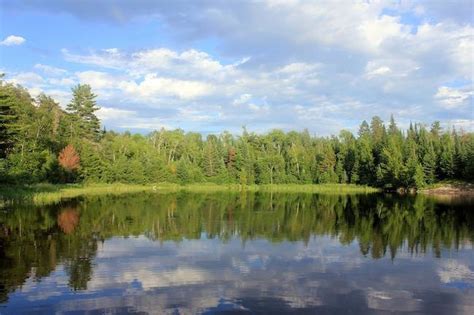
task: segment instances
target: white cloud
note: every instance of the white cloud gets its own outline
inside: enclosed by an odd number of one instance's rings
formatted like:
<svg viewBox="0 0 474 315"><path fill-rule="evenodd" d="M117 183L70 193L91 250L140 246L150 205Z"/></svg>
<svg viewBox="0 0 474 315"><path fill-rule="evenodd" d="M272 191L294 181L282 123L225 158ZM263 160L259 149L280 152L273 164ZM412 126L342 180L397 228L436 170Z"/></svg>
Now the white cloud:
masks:
<svg viewBox="0 0 474 315"><path fill-rule="evenodd" d="M190 100L211 93L213 88L211 84L197 81L183 80L169 78L159 77L155 74L147 74L140 83L133 82L123 82L119 84L127 94L136 95L142 98L149 98L165 96L174 96L184 100Z"/></svg>
<svg viewBox="0 0 474 315"><path fill-rule="evenodd" d="M439 103L442 106L447 109L451 109L466 105L470 99L472 103L472 97L474 94L473 88L452 88L443 86L439 87L434 97Z"/></svg>
<svg viewBox="0 0 474 315"><path fill-rule="evenodd" d="M205 52L192 49L181 52L174 51L167 48L149 49L137 51L129 54L123 52L116 48L90 52L84 55L72 53L65 49L62 50L63 55L68 61L97 66L104 68L121 70L126 72L134 77L139 77L152 72L158 72L162 75L171 75L189 79L189 76L212 77L216 79L216 75L222 78L222 75L231 75L236 68L247 61L248 59L239 60L236 64L224 65Z"/></svg>
<svg viewBox="0 0 474 315"><path fill-rule="evenodd" d="M106 121L122 119L128 119L136 116L137 113L134 111L121 109L110 107L103 107L103 106L97 111L97 115L101 120Z"/></svg>
<svg viewBox="0 0 474 315"><path fill-rule="evenodd" d="M110 74L105 72L93 71L85 71L83 72L77 72L76 75L82 84L89 84L92 88L100 90L100 89L115 88L119 83L116 77Z"/></svg>
<svg viewBox="0 0 474 315"><path fill-rule="evenodd" d="M7 37L2 41L1 40L0 45L5 46L14 46L23 44L26 41L24 37L13 35L11 35Z"/></svg>
<svg viewBox="0 0 474 315"><path fill-rule="evenodd" d="M71 87L77 83L75 79L76 78L67 77L63 77L65 78L54 78L48 79L48 83L53 86L60 86Z"/></svg>
<svg viewBox="0 0 474 315"><path fill-rule="evenodd" d="M397 17L392 17L384 15L378 18L371 18L367 19L360 25L359 30L362 34L362 36L367 42L369 48L376 49L387 40L388 40L392 37L401 38L405 38L409 33L408 28L404 28Z"/></svg>
<svg viewBox="0 0 474 315"><path fill-rule="evenodd" d="M368 71L367 74L368 77L372 77L382 75L388 74L392 72L392 71L389 67L385 66L382 66L375 69L371 70Z"/></svg>
<svg viewBox="0 0 474 315"><path fill-rule="evenodd" d="M119 53L114 49L109 49L103 50L101 54L93 54L81 55L70 53L68 49L62 49L61 51L66 61L88 64L89 65L93 65L115 69L116 68L120 68L124 66L123 61L120 57Z"/></svg>
<svg viewBox="0 0 474 315"><path fill-rule="evenodd" d="M51 97L56 101L65 109L70 101L71 99L71 93L69 89L65 90L58 89L53 87L48 87L41 92L43 92L47 95Z"/></svg>
<svg viewBox="0 0 474 315"><path fill-rule="evenodd" d="M43 77L36 73L32 72L20 72L20 73L13 75L9 80L10 82L26 86L30 88L36 85L40 85L44 83L44 81Z"/></svg>
<svg viewBox="0 0 474 315"><path fill-rule="evenodd" d="M233 104L234 105L239 105L247 103L251 98L252 96L251 94L245 93L246 94L241 94L238 98L234 99Z"/></svg>
<svg viewBox="0 0 474 315"><path fill-rule="evenodd" d="M54 76L58 76L63 75L67 73L67 70L56 67L54 67L49 65L39 64L39 63L34 65L34 68L39 70L48 75Z"/></svg>

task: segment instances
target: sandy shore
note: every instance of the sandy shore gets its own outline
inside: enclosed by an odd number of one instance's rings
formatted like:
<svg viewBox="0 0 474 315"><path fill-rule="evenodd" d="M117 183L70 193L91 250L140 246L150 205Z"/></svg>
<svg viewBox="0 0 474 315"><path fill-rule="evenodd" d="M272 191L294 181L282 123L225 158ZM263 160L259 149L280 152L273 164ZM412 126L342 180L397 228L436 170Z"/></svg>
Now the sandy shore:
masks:
<svg viewBox="0 0 474 315"><path fill-rule="evenodd" d="M472 183L457 183L453 184L446 184L439 187L420 190L419 191L420 193L432 195L474 195L474 184Z"/></svg>

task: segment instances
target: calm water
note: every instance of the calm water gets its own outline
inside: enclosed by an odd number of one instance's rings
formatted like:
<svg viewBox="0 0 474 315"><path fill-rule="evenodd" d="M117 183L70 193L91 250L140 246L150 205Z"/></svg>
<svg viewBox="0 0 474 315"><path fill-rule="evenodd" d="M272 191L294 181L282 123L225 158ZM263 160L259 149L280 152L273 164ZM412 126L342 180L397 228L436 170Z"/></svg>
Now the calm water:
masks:
<svg viewBox="0 0 474 315"><path fill-rule="evenodd" d="M381 313L474 314L474 215L472 204L466 200L440 201L425 197L404 197L373 195L350 196L298 194L146 194L117 197L98 197L67 201L60 205L40 207L18 206L0 212L0 314L123 314L266 313L319 313Z"/></svg>

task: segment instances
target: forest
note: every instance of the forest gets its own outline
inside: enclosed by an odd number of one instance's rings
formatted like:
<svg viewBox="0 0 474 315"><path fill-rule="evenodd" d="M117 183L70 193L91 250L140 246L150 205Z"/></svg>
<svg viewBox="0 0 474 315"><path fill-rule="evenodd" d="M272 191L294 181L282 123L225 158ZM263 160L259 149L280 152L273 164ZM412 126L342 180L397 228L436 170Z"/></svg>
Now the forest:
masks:
<svg viewBox="0 0 474 315"><path fill-rule="evenodd" d="M419 123L411 124L406 131L398 127L393 115L387 124L378 116L362 122L356 135L344 129L337 136L323 137L312 135L306 130L301 132L294 131L286 132L276 129L263 134L248 132L244 126L240 136L226 132L204 136L200 133L161 129L145 135L127 132L119 133L103 129L95 111L100 109L90 85L78 85L72 88L71 100L65 111L52 97L42 94L33 99L27 89L1 80L0 85L0 185L18 185L48 182L53 183L173 183L183 184L207 182L221 184L302 184L347 183L380 187L388 190L400 188L420 188L441 180L454 179L470 181L474 180L474 133L453 128L443 130L441 123L437 121L428 126Z"/></svg>

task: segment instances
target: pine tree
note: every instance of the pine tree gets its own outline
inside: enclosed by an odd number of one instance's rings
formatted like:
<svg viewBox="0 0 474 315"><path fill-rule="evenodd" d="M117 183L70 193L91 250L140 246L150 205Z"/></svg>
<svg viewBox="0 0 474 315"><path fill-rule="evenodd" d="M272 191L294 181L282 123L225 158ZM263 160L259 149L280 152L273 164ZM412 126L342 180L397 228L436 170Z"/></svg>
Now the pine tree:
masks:
<svg viewBox="0 0 474 315"><path fill-rule="evenodd" d="M222 170L223 165L224 167L224 162L222 157L220 156L219 151L217 147L217 137L212 135L208 137L203 153L203 164L204 174L208 177L214 177L218 175Z"/></svg>
<svg viewBox="0 0 474 315"><path fill-rule="evenodd" d="M18 117L18 113L19 101L20 101L15 92L15 87L0 80L0 158L5 158L8 152L13 146L15 142L15 136L19 134L20 128Z"/></svg>
<svg viewBox="0 0 474 315"><path fill-rule="evenodd" d="M439 159L439 165L441 178L452 178L455 172L454 155L455 153L453 140L450 134L446 133L441 136L441 151Z"/></svg>
<svg viewBox="0 0 474 315"><path fill-rule="evenodd" d="M75 136L86 138L93 141L97 141L101 133L100 128L100 121L94 113L99 109L95 100L97 96L93 94L90 86L86 84L84 85L79 84L72 89L73 94L73 98L67 106L67 110L72 114L75 121L71 127Z"/></svg>
<svg viewBox="0 0 474 315"><path fill-rule="evenodd" d="M474 180L474 134L472 133L468 135L467 136L467 140L464 142L466 147L466 163L463 178L467 179L468 180Z"/></svg>
<svg viewBox="0 0 474 315"><path fill-rule="evenodd" d="M191 182L190 177L190 175L188 171L190 165L188 165L189 163L183 158L178 161L176 171L176 175L180 184L186 184Z"/></svg>
<svg viewBox="0 0 474 315"><path fill-rule="evenodd" d="M412 181L414 184L415 188L419 189L424 187L426 183L425 182L425 177L423 168L420 163L417 163L414 174L413 175Z"/></svg>
<svg viewBox="0 0 474 315"><path fill-rule="evenodd" d="M368 123L367 123L364 119L359 128L358 134L360 139L361 138L366 136L370 136L370 128Z"/></svg>
<svg viewBox="0 0 474 315"><path fill-rule="evenodd" d="M358 167L359 183L367 185L374 183L375 176L375 172L374 168L375 166L373 153L371 144L369 136L365 135L360 137L358 141L357 147L358 153L357 152L358 162Z"/></svg>
<svg viewBox="0 0 474 315"><path fill-rule="evenodd" d="M426 181L426 183L431 184L435 182L436 176L436 156L432 142L431 141L428 145L427 149L422 159L422 166L424 173L424 177Z"/></svg>
<svg viewBox="0 0 474 315"><path fill-rule="evenodd" d="M381 163L381 155L385 140L386 136L385 126L383 125L383 121L378 116L374 116L371 121L370 127L371 135L371 141L373 152L374 159L374 163L377 165Z"/></svg>
<svg viewBox="0 0 474 315"><path fill-rule="evenodd" d="M393 189L397 189L401 184L403 175L405 171L404 167L402 150L398 141L397 134L389 137L387 144L382 151L382 161L381 165L385 176L384 183L389 185L388 186Z"/></svg>
<svg viewBox="0 0 474 315"><path fill-rule="evenodd" d="M343 164L341 160L339 158L336 163L335 170L335 172L338 178L338 183L346 183L347 181L347 174L343 167Z"/></svg>
<svg viewBox="0 0 474 315"><path fill-rule="evenodd" d="M467 146L464 142L468 139L464 134L459 135L455 130L453 130L454 144L455 153L454 154L454 165L455 169L454 171L456 178L463 178L465 174L466 166L468 162Z"/></svg>
<svg viewBox="0 0 474 315"><path fill-rule="evenodd" d="M388 131L388 135L394 136L399 134L399 130L397 126L393 115L391 115L390 120Z"/></svg>

